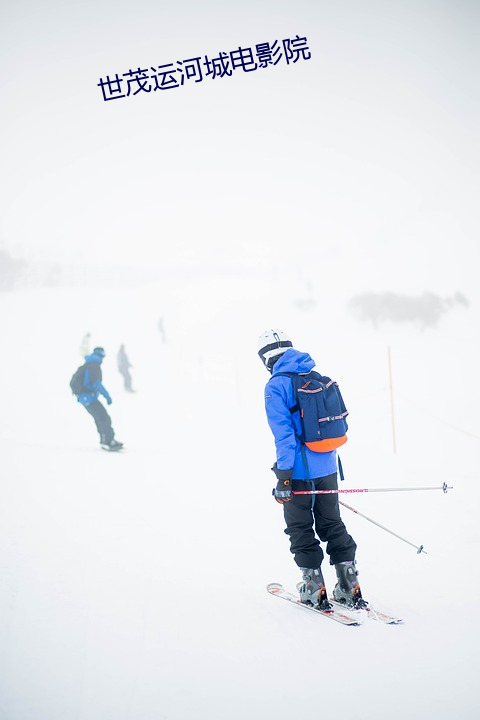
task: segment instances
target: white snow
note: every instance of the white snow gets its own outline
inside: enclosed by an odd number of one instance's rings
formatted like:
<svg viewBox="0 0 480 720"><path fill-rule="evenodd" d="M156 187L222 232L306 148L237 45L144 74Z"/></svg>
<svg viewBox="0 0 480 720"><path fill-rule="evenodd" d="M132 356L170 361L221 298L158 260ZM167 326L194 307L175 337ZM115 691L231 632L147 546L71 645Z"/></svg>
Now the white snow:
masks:
<svg viewBox="0 0 480 720"><path fill-rule="evenodd" d="M317 308L299 309L291 299L272 301L254 274L182 285L173 272L169 283L125 290L37 289L0 294L3 345L1 383L0 717L4 720L151 720L292 718L298 716L446 720L475 717L479 707L477 690L480 580L476 560L479 549L478 407L477 360L471 345L478 309L451 311L436 329L422 332L412 326L385 326L377 332L352 320L342 308L325 319ZM276 580L293 590L300 575L290 555L280 506L272 500L274 445L264 416L262 387L268 378L256 354L256 336L268 325L285 327L299 348L310 352L321 370L338 378L350 409L350 439L342 454L347 488L454 486L446 496L440 491L346 495L341 499L427 551L425 555L345 509L342 514L358 545L358 562L363 592L373 605L403 616L405 625L392 627L370 622L359 628L342 627L268 596L265 585ZM81 359L77 349L86 330L107 350L103 377L114 401L110 409L117 436L126 444L122 455L101 452L93 421L69 393L68 380ZM114 357L122 341L133 364L134 395L124 393ZM398 452L392 452L386 347L392 351ZM164 314L168 341L163 344L156 324ZM325 563L327 585L333 587L334 571Z"/></svg>

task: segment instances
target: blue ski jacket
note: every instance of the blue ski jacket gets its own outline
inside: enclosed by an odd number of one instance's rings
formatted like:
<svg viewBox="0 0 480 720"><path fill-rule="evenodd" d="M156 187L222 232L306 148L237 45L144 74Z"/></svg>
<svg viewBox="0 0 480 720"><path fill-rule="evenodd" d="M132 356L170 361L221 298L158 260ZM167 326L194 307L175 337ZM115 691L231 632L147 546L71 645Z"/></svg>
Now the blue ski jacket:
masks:
<svg viewBox="0 0 480 720"><path fill-rule="evenodd" d="M87 406L97 400L100 393L106 400L109 405L112 401L110 396L102 383L102 378L101 365L103 358L99 355L93 353L85 357L86 366L84 380L84 385L87 391L78 395L78 400L82 405Z"/></svg>
<svg viewBox="0 0 480 720"><path fill-rule="evenodd" d="M301 433L300 415L298 410L291 415L290 410L296 403L291 377L278 376L278 373L287 372L302 374L307 373L315 367L315 363L309 354L289 348L281 356L274 365L272 376L265 388L265 404L267 419L275 440L278 469L283 470L293 469L293 479L304 480L327 476L336 472L337 466L336 450L325 452L313 452L303 445L303 454L299 437Z"/></svg>

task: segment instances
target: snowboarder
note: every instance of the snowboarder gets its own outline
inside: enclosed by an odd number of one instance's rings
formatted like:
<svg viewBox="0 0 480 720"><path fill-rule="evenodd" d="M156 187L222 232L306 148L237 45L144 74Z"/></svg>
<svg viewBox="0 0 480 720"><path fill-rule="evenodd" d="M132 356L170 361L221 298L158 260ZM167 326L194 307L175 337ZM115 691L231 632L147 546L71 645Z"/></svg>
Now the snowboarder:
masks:
<svg viewBox="0 0 480 720"><path fill-rule="evenodd" d="M272 468L277 478L277 484L272 493L277 501L283 505L286 526L285 533L290 537L290 550L302 573L303 582L298 585L301 601L325 609L330 608L321 567L324 554L319 541L326 542L326 551L330 559L330 564L335 566L337 582L333 591L333 598L349 607L365 607L357 577L355 558L356 545L341 519L337 494L311 495L292 495L293 491L337 489L337 465L336 450L317 452L309 449L299 438L301 434L300 411L295 409L296 401L292 378L278 373L307 374L314 368L315 364L309 354L294 349L291 341L281 329L266 330L259 338L257 347L259 355L267 369L272 375L265 388L265 403L267 419L275 440L277 458Z"/></svg>
<svg viewBox="0 0 480 720"><path fill-rule="evenodd" d="M124 380L124 386L126 391L130 392L134 392L132 388L132 384L131 375L128 368L132 367L129 361L128 357L126 353L124 344L122 344L119 349L117 356L117 364L119 371L122 376Z"/></svg>
<svg viewBox="0 0 480 720"><path fill-rule="evenodd" d="M77 400L93 417L99 434L101 447L106 450L113 451L121 449L124 445L115 439L110 416L103 405L98 398L100 394L104 397L108 405L112 404L112 399L102 383L102 376L101 365L106 353L102 347L95 347L92 353L85 357L85 361L83 379L83 386L77 396Z"/></svg>

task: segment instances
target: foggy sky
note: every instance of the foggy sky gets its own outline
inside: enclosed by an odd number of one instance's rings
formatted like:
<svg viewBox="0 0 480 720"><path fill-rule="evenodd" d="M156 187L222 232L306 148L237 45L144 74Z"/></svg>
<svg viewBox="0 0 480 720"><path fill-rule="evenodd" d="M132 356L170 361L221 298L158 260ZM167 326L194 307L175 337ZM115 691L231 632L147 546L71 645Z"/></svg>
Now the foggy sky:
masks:
<svg viewBox="0 0 480 720"><path fill-rule="evenodd" d="M472 2L295 2L193 3L194 2L87 2L80 5L51 2L3 3L0 37L2 101L0 245L22 257L70 262L127 264L152 267L184 262L210 268L227 260L243 267L271 267L273 260L288 269L293 246L303 248L299 266L327 257L341 264L345 278L363 288L423 289L428 274L432 290L467 289L477 281L472 268L478 258L478 220L475 209L478 192L478 96L476 92L478 7ZM298 35L307 38L311 59L246 72L237 68L230 77L189 81L183 87L104 102L98 83L102 78L198 56L216 57L221 53Z"/></svg>

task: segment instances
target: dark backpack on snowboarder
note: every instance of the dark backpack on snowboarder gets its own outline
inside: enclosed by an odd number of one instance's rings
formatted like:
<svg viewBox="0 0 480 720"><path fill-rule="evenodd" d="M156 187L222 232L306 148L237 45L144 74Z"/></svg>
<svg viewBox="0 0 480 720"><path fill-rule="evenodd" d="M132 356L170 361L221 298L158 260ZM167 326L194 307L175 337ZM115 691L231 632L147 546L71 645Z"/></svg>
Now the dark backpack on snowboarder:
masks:
<svg viewBox="0 0 480 720"><path fill-rule="evenodd" d="M346 420L348 413L337 383L326 376L321 375L314 370L306 374L284 373L276 373L275 377L286 376L291 378L295 397L295 405L289 409L291 414L299 411L302 431L298 439L311 450L317 452L328 452L337 448L344 444L347 440L346 434L348 427Z"/></svg>
<svg viewBox="0 0 480 720"><path fill-rule="evenodd" d="M84 385L86 366L86 364L84 364L78 368L73 375L70 381L70 387L73 394L78 396L82 393L87 391Z"/></svg>

